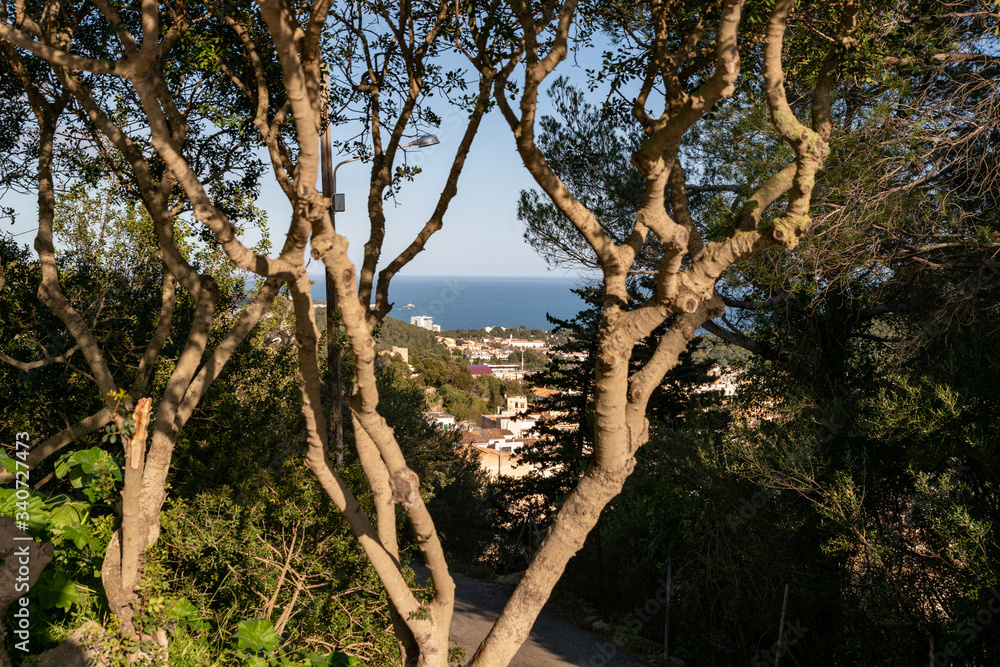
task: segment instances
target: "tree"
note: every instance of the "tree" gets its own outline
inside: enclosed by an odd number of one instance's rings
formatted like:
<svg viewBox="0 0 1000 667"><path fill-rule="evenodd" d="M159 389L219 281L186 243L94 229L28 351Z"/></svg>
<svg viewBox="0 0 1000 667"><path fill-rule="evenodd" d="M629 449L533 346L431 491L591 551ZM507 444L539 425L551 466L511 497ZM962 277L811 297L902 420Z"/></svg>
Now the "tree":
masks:
<svg viewBox="0 0 1000 667"><path fill-rule="evenodd" d="M156 539L164 479L175 438L198 398L197 391L184 403L185 384L194 381L201 392L232 348L261 315L283 281L289 284L296 314L299 361L310 450L308 463L353 527L385 583L406 662L416 662L418 649L433 663L446 659L452 585L416 482L390 429L376 412L372 329L390 308L386 297L390 278L416 254L440 225L489 97L488 77L467 101L471 117L438 209L411 245L382 272L376 289L374 273L384 234L382 194L409 173L392 170L404 134L423 95L433 87L437 70L426 66L450 17L445 8L402 8L395 18L378 5L350 5L331 14L328 3L311 7L303 28L292 30L300 18L281 6L171 7L163 14L148 3L137 15L106 4L82 13L63 12L42 27L34 19L41 8L25 7L4 16L0 36L24 94L30 98L42 131L39 192L42 209L38 244L48 293L57 293L51 239L53 137L59 116L71 99L84 113L86 128L134 183L154 222L167 272L163 290L172 298L175 276L200 304L189 346L177 364L177 386L169 386L157 409L153 445L144 469L127 473L122 537L109 548L107 587L112 581L120 544L124 572L120 591L109 591L113 609L127 625L129 597L139 556ZM367 54L368 61L345 58L347 90L365 111L374 153L370 205L373 227L362 270L361 299L340 237L333 235L328 203L316 192L318 122L324 105L320 93L323 30L329 20L346 26L346 51ZM358 392L353 402L357 448L376 495L377 531L326 457L325 430L320 405L318 353L303 252L311 236L313 253L324 259L335 278L355 359ZM290 200L294 213L281 254L274 260L241 243L226 196L225 169L198 154L189 130L201 127L184 115L193 109L218 111L212 120L236 146L258 145L267 149L274 177ZM232 335L195 377L212 317L215 286L180 257L173 235L173 218L188 207L210 241L219 245L237 268L255 272L267 282ZM402 576L397 544L394 499L403 503L426 550L439 597L426 615ZM148 135L133 138L98 101L94 91L112 92L145 118ZM35 92L22 61L47 72L67 88L47 99ZM99 350L92 337L81 343L93 368L100 367ZM64 320L79 325L79 318L62 303L49 304ZM386 94L391 80L402 81L396 107ZM172 302L166 297L161 326L167 330ZM78 24L72 39L62 40L57 30ZM99 383L104 394L114 391L106 372ZM222 36L242 49L217 49ZM378 304L374 313L366 306L374 290ZM204 102L197 96L207 90L218 97ZM376 62L371 47L388 48ZM178 204L171 208L168 197L183 192ZM395 116L394 124L384 125L386 114ZM75 336L89 336L80 325Z"/></svg>
<svg viewBox="0 0 1000 667"><path fill-rule="evenodd" d="M990 286L979 274L996 245L990 200L995 189L979 158L996 135L995 109L983 94L995 88L995 15L979 3L970 3L957 13L951 3L930 3L918 7L887 8L864 18L867 33L837 93L842 103L827 165L816 181L815 233L805 238L792 254L761 254L753 262L738 262L719 285L728 312L705 327L752 352L755 341L744 335L754 315L764 309L785 308L790 293L807 290L815 303L830 293L852 294L860 316L873 317L926 304L928 295L919 286L945 271L964 277L963 288L936 297L938 309L910 342L919 346L945 329L945 324L973 316L974 295ZM770 125L761 90L745 89L730 103L715 110L682 142L681 158L693 167L699 184L685 184L689 207L707 239L733 228L742 201L790 156ZM549 163L576 196L593 207L600 222L614 239L624 233L618 209L641 206L642 193L621 179L629 172L626 143L638 133L633 119L623 118L612 103L594 107L580 90L561 81L549 90L557 116L542 118L539 144ZM533 191L522 192L519 213L526 226L526 238L555 265L595 267L596 258L566 218ZM808 110L808 90L795 93L793 107L800 116ZM663 250L647 242L641 254L655 264ZM651 266L636 264L634 280L648 283Z"/></svg>
<svg viewBox="0 0 1000 667"><path fill-rule="evenodd" d="M778 2L768 16L758 7L749 8L752 19L764 23L764 34L739 39L743 3L727 2L705 13L670 5L599 7L594 18L614 27L632 50L619 46L620 62L630 62L623 76L642 82L628 109L643 128L643 139L630 160L642 176L644 197L631 228L617 240L607 232L587 205L574 195L549 163L534 139L538 99L542 84L568 55L570 32L578 8L573 2L549 5L537 15L518 5L511 12L525 46L524 77L513 96L517 107L507 100L509 77L498 77L494 99L511 128L519 154L541 189L586 241L602 270L605 296L595 366L594 454L581 480L565 503L502 615L474 657L472 664L506 664L520 645L549 592L610 499L617 495L634 465L635 453L648 437L646 411L651 394L672 367L699 326L722 313L722 303L714 288L718 278L734 263L760 250L777 246L793 249L811 225L810 204L816 174L823 166L832 129L831 98L841 59L853 43L860 6L849 3L837 14L822 6L808 8L815 20L829 21L833 47L824 47L814 85L801 84L812 92L811 127L801 123L788 102L782 58L785 33L793 3ZM772 127L794 154L791 162L773 174L743 205L740 225L706 246L689 213L683 172L678 159L682 138L701 118L736 90L742 49L754 54ZM644 302L630 306L626 282L640 251L651 235L665 248L657 264L653 294ZM650 360L639 370L631 373L628 362L637 344L668 320L670 326ZM648 111L656 83L662 85L662 112L654 115ZM762 214L784 195L784 211L767 220ZM762 48L752 49L754 37L762 38ZM698 84L691 90L687 82L696 74Z"/></svg>
<svg viewBox="0 0 1000 667"><path fill-rule="evenodd" d="M38 23L23 5L16 18L4 14L2 47L5 82L14 99L18 99L33 113L38 142L30 147L36 164L24 163L19 167L33 173L37 188L38 230L34 244L40 260L39 298L57 319L81 354L103 405L91 414L36 443L26 463L32 469L74 440L109 425L125 446L130 463L125 472L122 524L107 549L102 578L109 604L127 634L136 635L132 621L142 553L157 537L168 469L179 432L228 358L266 311L279 287L277 280L265 283L237 318L217 317L221 294L233 265L218 247L214 263L186 252L175 218L189 209L187 200L177 196L174 176L152 153L128 109L133 99L113 81L99 80L93 71L108 72L107 62L82 69L54 68L14 44L28 45L46 56L60 51L56 43L102 55L103 39L85 26L73 33L76 41L62 42L60 35L82 17L63 15ZM67 298L54 244L59 203L55 190L56 168L68 164L65 174L90 184L110 173L130 201L141 201L149 221L120 229L114 231L132 246L124 250L147 257L155 247L156 265L144 269L158 279L160 295L155 327L129 351L130 362L115 373L99 328L109 323L88 321L84 310ZM253 164L238 141L221 149L229 133L205 136L202 97L207 91L186 81L171 81L192 106L173 104L168 63L161 63L145 89L155 88L172 119L161 135L176 149L189 151L195 171L234 219L223 228L230 234L240 233L240 220L253 212L224 180L243 170L253 186ZM142 430L127 429L139 399L147 399L156 365L177 324L178 286L196 305L184 336L155 409L143 413L151 421L148 451ZM64 217L60 220L86 262L91 249L98 253L105 269L113 260L104 246L114 237L86 236L79 224ZM30 362L12 361L22 370L69 361L68 355L45 353L42 359ZM226 332L212 349L207 348L210 334L217 322ZM124 31L126 52L137 46ZM110 17L121 24L113 7L104 6ZM178 25L165 38L174 39ZM143 235L155 230L155 240Z"/></svg>
<svg viewBox="0 0 1000 667"><path fill-rule="evenodd" d="M857 638L847 647L826 636L808 640L810 659L857 663L909 664L926 656L926 634L941 648L943 619L950 617L952 633L962 613L932 613L936 606L967 609L982 605L981 563L989 549L981 521L986 512L964 494L974 493L993 504L992 447L979 448L981 425L962 433L935 427L933 446L922 436L931 413L953 426L953 404L987 405L952 349L974 325L990 328L996 243L995 211L985 205L996 192L968 142L996 140L993 109L981 107L981 91L996 89L995 13L973 2L959 11L944 3L862 15L870 31L838 94L841 107L826 166L815 182L814 230L790 253L761 253L734 264L717 287L729 312L708 328L756 353L763 379L749 392L758 403L748 407L774 415L758 427L726 431L735 446L727 454L755 472L733 485L753 484L742 500L769 504L740 530L761 538L736 541L712 532L730 510L740 524L741 508L714 510L732 499L705 470L728 480L726 468L695 467L704 480L680 490L697 498L685 511L707 513L703 547L711 551L701 583L693 575L688 595L709 598L682 611L686 619L713 610L719 580L731 581L724 595L742 608L768 609L761 599L745 605L740 597L747 560L773 564L767 576L793 577L811 590L810 608L823 605L846 620L836 636ZM715 109L680 150L695 166L709 196L687 201L707 238L719 243L739 222L740 202L788 158L762 105L763 91L747 90L731 104ZM615 120L610 111L560 103L561 122L550 120L538 143L546 159L578 199L603 195L625 165L594 166L582 159L594 134L578 130ZM570 218L535 194L522 209L528 229L556 262L595 262L598 256L573 232ZM917 536L938 535L939 529L952 537L935 537L942 560L963 565L945 572L910 559L925 548ZM785 569L774 558L790 545L839 573L839 580L826 576L818 587L808 556ZM968 387L922 378L915 389L910 372L928 372L946 357L945 364L970 378ZM620 237L619 220L599 212L595 217L612 238ZM793 108L802 118L811 102L808 88L800 88ZM706 460L723 459L710 431L704 433ZM970 656L992 644L981 635L967 645ZM974 462L955 453L972 442L978 453ZM649 264L631 268L641 284ZM946 528L929 517L952 516ZM954 466L962 466L966 478L957 482ZM942 580L966 582L943 590ZM743 632L753 624L744 620L734 624ZM729 616L709 628L734 623ZM975 558L964 549L980 544ZM668 508L686 504L670 498Z"/></svg>
<svg viewBox="0 0 1000 667"><path fill-rule="evenodd" d="M573 489L585 468L588 456L593 446L593 424L594 370L602 293L595 288L582 288L574 291L590 306L568 321L547 316L559 332L567 335L567 342L554 348L555 358L547 369L531 378L532 384L559 391L556 397L551 397L544 406L547 412L553 410L560 415L557 420L543 421L536 430L540 438L521 453L525 464L534 467L534 471L512 483L512 495L514 499L509 505L528 510L531 518L544 525L550 521L552 509Z"/></svg>

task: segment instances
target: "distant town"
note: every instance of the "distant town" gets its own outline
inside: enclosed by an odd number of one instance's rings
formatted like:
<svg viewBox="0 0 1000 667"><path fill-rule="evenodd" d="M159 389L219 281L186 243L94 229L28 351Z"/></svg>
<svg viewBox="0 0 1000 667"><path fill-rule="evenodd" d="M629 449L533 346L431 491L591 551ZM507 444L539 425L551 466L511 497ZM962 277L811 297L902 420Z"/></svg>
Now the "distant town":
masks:
<svg viewBox="0 0 1000 667"><path fill-rule="evenodd" d="M505 394L502 402L471 418L461 419L442 409L429 409L422 414L428 423L443 431L455 433L460 447L469 455L478 457L481 467L491 475L520 477L534 469L519 456L523 449L545 437L540 431L576 431L580 425L569 419L569 412L560 407L566 393L533 384L531 377L554 359L569 367L587 360L585 352L560 352L554 350L553 332L533 330L539 337L524 337L525 329L506 329L502 327L486 327L477 331L462 330L443 332L430 316L418 315L410 318L410 325L432 333L436 344L452 358L462 358L472 379L485 376L519 383L525 392ZM724 398L735 396L738 385L737 373L720 364L714 364L708 371L709 381L694 388L693 393L716 392ZM410 362L410 348L400 345L390 345L379 351L380 355L397 358L407 365L413 378L419 378L418 368ZM428 403L432 405L438 400L432 387L427 387Z"/></svg>

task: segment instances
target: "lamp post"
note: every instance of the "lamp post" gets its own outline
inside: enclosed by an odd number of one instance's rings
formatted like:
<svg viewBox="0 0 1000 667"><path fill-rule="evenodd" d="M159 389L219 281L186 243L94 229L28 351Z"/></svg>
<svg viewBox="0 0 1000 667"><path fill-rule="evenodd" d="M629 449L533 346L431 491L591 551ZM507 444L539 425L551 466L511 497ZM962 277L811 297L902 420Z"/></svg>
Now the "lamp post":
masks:
<svg viewBox="0 0 1000 667"><path fill-rule="evenodd" d="M339 326L336 314L338 308L336 290L330 267L326 267L325 274L327 309L327 337L328 389L330 400L328 415L328 443L335 445L337 466L342 464L344 455L342 409L342 374L340 354ZM342 161L332 168L332 150L331 131L329 119L324 117L322 126L321 143L322 189L324 197L331 198L330 214L332 226L335 232L335 213L345 211L345 195L336 193L336 172L342 166L368 157L372 154L356 157ZM404 150L408 148L421 148L438 144L438 137L432 135L423 135L412 141L398 147Z"/></svg>

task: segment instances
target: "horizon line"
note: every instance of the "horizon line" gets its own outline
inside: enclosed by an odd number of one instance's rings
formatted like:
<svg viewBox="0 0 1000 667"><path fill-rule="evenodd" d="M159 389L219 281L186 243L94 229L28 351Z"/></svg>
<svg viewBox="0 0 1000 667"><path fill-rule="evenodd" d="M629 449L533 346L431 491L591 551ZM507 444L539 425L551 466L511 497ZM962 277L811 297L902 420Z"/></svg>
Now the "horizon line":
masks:
<svg viewBox="0 0 1000 667"><path fill-rule="evenodd" d="M446 274L397 274L393 279L400 277L418 277L441 278L571 278L578 279L591 277L584 275L519 274L490 275L480 274L459 274L450 273ZM324 277L326 273L316 273L306 272L309 277Z"/></svg>

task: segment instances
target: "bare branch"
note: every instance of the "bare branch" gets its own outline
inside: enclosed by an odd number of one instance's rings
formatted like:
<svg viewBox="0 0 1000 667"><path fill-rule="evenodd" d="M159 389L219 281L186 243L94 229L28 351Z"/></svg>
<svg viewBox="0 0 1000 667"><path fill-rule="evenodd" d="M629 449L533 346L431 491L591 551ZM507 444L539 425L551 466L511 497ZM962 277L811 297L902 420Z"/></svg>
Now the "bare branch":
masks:
<svg viewBox="0 0 1000 667"><path fill-rule="evenodd" d="M42 347L43 358L30 362L23 362L13 358L3 353L0 353L0 360L26 373L33 370L55 363L67 363L71 356L81 348L78 343L66 351L56 356L52 356Z"/></svg>
<svg viewBox="0 0 1000 667"><path fill-rule="evenodd" d="M111 413L103 407L101 410L70 426L32 447L26 461L29 470L34 469L40 463L69 445L88 435L97 431L111 422ZM0 472L0 483L8 483L14 480L14 473Z"/></svg>

